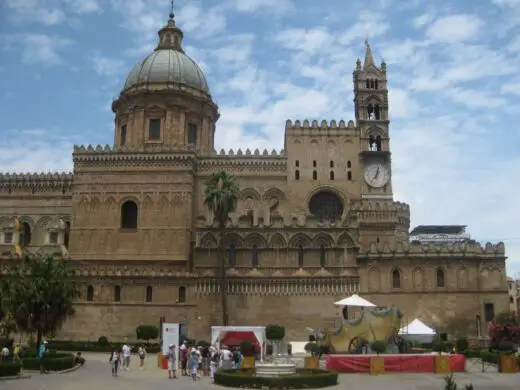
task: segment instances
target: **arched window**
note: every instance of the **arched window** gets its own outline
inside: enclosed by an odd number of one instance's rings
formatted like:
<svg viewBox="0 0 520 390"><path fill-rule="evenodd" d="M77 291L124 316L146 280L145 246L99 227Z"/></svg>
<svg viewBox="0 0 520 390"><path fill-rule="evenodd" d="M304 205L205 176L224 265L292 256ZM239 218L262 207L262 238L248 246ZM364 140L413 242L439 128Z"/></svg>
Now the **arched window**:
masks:
<svg viewBox="0 0 520 390"><path fill-rule="evenodd" d="M257 267L258 267L259 260L258 257L258 249L257 245L253 245L252 252L252 266L256 268Z"/></svg>
<svg viewBox="0 0 520 390"><path fill-rule="evenodd" d="M121 300L121 287L118 285L114 287L114 301L116 302L120 302Z"/></svg>
<svg viewBox="0 0 520 390"><path fill-rule="evenodd" d="M352 173L353 172L349 171L347 173L347 180L350 181L352 180Z"/></svg>
<svg viewBox="0 0 520 390"><path fill-rule="evenodd" d="M236 264L236 249L234 244L232 244L229 246L228 253L228 265L232 267L234 267Z"/></svg>
<svg viewBox="0 0 520 390"><path fill-rule="evenodd" d="M180 286L178 292L178 302L180 303L184 303L186 300L186 288L184 286Z"/></svg>
<svg viewBox="0 0 520 390"><path fill-rule="evenodd" d="M330 180L334 180L334 171L330 171L329 176Z"/></svg>
<svg viewBox="0 0 520 390"><path fill-rule="evenodd" d="M146 302L152 302L153 300L153 290L152 286L147 286L146 291Z"/></svg>
<svg viewBox="0 0 520 390"><path fill-rule="evenodd" d="M31 228L28 222L23 222L21 225L20 234L21 232L20 241L20 245L23 247L29 246L31 244L32 236Z"/></svg>
<svg viewBox="0 0 520 390"><path fill-rule="evenodd" d="M347 162L347 168L350 169L352 165L350 160L348 161Z"/></svg>
<svg viewBox="0 0 520 390"><path fill-rule="evenodd" d="M136 203L130 200L124 203L121 208L121 228L126 229L137 229L138 223L138 208Z"/></svg>
<svg viewBox="0 0 520 390"><path fill-rule="evenodd" d="M377 151L382 151L382 141L381 136L377 136L375 142L376 147Z"/></svg>
<svg viewBox="0 0 520 390"><path fill-rule="evenodd" d="M399 270L395 269L392 273L392 288L397 289L401 288L401 283L400 274Z"/></svg>
<svg viewBox="0 0 520 390"><path fill-rule="evenodd" d="M303 245L299 245L298 250L298 264L299 268L303 268L304 264L304 250L302 246Z"/></svg>
<svg viewBox="0 0 520 390"><path fill-rule="evenodd" d="M94 294L94 287L91 285L90 284L87 288L87 301L91 302L92 300L93 302Z"/></svg>
<svg viewBox="0 0 520 390"><path fill-rule="evenodd" d="M333 221L339 219L343 213L343 208L342 201L334 194L330 192L320 192L312 196L309 203L309 211L312 215L321 220L328 220Z"/></svg>
<svg viewBox="0 0 520 390"><path fill-rule="evenodd" d="M295 173L295 180L299 180L300 178L300 174L299 170L296 170Z"/></svg>
<svg viewBox="0 0 520 390"><path fill-rule="evenodd" d="M313 167L317 167L317 161L315 160L313 160Z"/></svg>
<svg viewBox="0 0 520 390"><path fill-rule="evenodd" d="M322 244L320 247L320 265L323 269L326 265L326 250L324 245Z"/></svg>
<svg viewBox="0 0 520 390"><path fill-rule="evenodd" d="M331 160L330 163L330 168L334 168L334 161Z"/></svg>
<svg viewBox="0 0 520 390"><path fill-rule="evenodd" d="M436 281L437 287L441 287L441 288L445 287L445 278L444 271L440 268L436 270Z"/></svg>
<svg viewBox="0 0 520 390"><path fill-rule="evenodd" d="M295 162L295 166L298 167L299 167L299 160L296 160Z"/></svg>
<svg viewBox="0 0 520 390"><path fill-rule="evenodd" d="M315 170L313 170L313 180L317 180L317 171Z"/></svg>

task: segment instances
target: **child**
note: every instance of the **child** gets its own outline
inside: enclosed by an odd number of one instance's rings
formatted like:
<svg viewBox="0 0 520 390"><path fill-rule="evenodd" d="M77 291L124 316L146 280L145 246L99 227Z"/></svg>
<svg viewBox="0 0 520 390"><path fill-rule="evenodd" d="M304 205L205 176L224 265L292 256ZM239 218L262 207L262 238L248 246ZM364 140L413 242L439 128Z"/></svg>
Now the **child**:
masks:
<svg viewBox="0 0 520 390"><path fill-rule="evenodd" d="M189 366L193 382L194 381L196 381L198 376L199 358L199 357L196 350L192 350L190 354L189 362Z"/></svg>

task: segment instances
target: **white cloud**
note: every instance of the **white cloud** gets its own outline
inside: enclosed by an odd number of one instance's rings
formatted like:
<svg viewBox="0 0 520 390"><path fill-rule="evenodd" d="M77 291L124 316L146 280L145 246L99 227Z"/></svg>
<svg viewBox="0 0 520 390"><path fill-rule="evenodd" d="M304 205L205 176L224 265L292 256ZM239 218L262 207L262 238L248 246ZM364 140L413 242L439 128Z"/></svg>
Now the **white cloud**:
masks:
<svg viewBox="0 0 520 390"><path fill-rule="evenodd" d="M515 81L517 82L510 82L501 86L500 92L503 94L507 94L520 95L520 81Z"/></svg>
<svg viewBox="0 0 520 390"><path fill-rule="evenodd" d="M125 71L127 67L124 61L116 58L112 58L96 55L91 60L95 71L98 75L105 76L113 76L122 75Z"/></svg>
<svg viewBox="0 0 520 390"><path fill-rule="evenodd" d="M295 29L297 28L283 30L277 33L274 37L274 41L280 44L287 49L301 51L308 53L314 53L325 46L332 42L333 38L325 28L321 27L310 29Z"/></svg>
<svg viewBox="0 0 520 390"><path fill-rule="evenodd" d="M72 12L79 14L101 12L102 8L99 0L63 0L70 8Z"/></svg>
<svg viewBox="0 0 520 390"><path fill-rule="evenodd" d="M434 14L430 13L425 13L417 17L412 20L412 26L417 29L419 29L432 22L435 17Z"/></svg>
<svg viewBox="0 0 520 390"><path fill-rule="evenodd" d="M349 44L356 40L368 38L372 40L386 33L390 29L390 25L387 20L387 16L385 14L365 11L360 13L358 19L340 38L340 43L345 44Z"/></svg>
<svg viewBox="0 0 520 390"><path fill-rule="evenodd" d="M443 17L436 19L428 28L426 34L430 40L438 42L460 42L472 40L475 40L484 27L484 23L477 15L458 14Z"/></svg>
<svg viewBox="0 0 520 390"><path fill-rule="evenodd" d="M51 36L43 34L21 34L6 37L8 48L21 47L21 51L22 61L27 64L59 65L64 63L64 60L59 51L69 46L73 43L70 39L57 36Z"/></svg>
<svg viewBox="0 0 520 390"><path fill-rule="evenodd" d="M260 10L266 11L274 13L285 13L289 11L294 9L294 5L292 1L288 0L232 0L230 8L234 9L240 12L256 12Z"/></svg>
<svg viewBox="0 0 520 390"><path fill-rule="evenodd" d="M65 15L59 6L59 4L52 4L46 1L40 0L6 0L5 4L11 12L12 21L21 22L39 22L48 25L54 25L62 23L66 19Z"/></svg>

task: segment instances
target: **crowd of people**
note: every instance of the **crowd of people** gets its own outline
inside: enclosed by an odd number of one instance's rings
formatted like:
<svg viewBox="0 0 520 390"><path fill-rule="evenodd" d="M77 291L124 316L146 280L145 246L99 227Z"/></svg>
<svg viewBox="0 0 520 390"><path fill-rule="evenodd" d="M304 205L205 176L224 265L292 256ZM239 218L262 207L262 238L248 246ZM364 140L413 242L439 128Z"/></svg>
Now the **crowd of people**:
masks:
<svg viewBox="0 0 520 390"><path fill-rule="evenodd" d="M111 366L112 375L116 377L121 370L128 371L130 366L132 349L130 345L124 344L121 349L114 349L110 354L109 358L109 362ZM140 362L139 368L143 370L145 360L147 353L144 345L140 345L137 350Z"/></svg>

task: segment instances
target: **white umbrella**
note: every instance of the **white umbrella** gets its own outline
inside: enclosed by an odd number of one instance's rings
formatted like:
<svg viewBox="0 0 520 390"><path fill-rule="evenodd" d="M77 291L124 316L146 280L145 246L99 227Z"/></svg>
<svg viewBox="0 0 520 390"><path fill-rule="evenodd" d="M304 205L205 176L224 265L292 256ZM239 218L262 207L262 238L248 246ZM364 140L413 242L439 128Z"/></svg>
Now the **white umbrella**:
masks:
<svg viewBox="0 0 520 390"><path fill-rule="evenodd" d="M376 305L368 301L356 294L353 295L336 302L335 301L335 305L342 306L366 307L376 307Z"/></svg>

